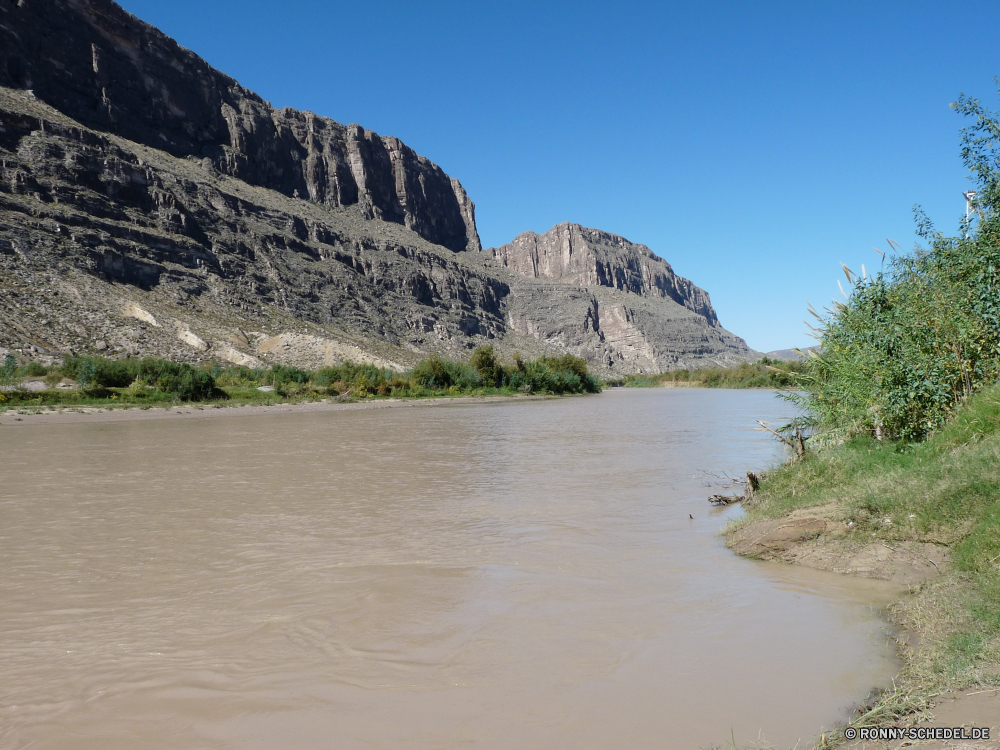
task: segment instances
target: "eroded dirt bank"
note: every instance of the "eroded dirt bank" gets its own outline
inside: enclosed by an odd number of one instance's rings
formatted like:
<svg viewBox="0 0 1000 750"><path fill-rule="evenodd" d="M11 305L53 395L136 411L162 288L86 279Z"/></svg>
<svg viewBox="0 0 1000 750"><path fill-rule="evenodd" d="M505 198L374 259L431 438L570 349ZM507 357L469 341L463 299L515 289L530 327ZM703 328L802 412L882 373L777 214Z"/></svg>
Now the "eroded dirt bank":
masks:
<svg viewBox="0 0 1000 750"><path fill-rule="evenodd" d="M859 708L859 715L869 710L896 717L882 723L887 726L990 727L990 740L890 741L857 740L850 743L839 737L821 737L816 749L839 746L877 750L916 747L932 750L1000 750L1000 687L979 687L935 693L922 691L914 682L939 659L941 642L949 637L954 621L963 619L963 600L968 593L961 579L947 574L953 570L949 545L928 542L861 540L851 533L851 522L843 520L842 511L834 504L795 510L778 518L756 518L752 515L731 524L725 531L728 547L743 557L789 563L849 575L888 581L906 587L906 592L887 609L886 617L896 629L897 648L904 665L897 695L873 699L870 705Z"/></svg>

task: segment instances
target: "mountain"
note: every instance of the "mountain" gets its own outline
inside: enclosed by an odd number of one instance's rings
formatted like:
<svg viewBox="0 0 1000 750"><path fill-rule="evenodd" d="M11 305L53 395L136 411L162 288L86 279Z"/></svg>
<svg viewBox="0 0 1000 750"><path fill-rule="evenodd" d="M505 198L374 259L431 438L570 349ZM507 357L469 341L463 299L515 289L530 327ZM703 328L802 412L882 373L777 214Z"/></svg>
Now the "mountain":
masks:
<svg viewBox="0 0 1000 750"><path fill-rule="evenodd" d="M783 349L767 352L765 356L775 360L790 361L804 361L811 351L818 351L819 347L813 346L811 347L804 347L800 349Z"/></svg>
<svg viewBox="0 0 1000 750"><path fill-rule="evenodd" d="M552 342L581 354L598 368L628 372L652 372L711 364L730 364L759 357L742 340L722 328L706 292L673 272L669 264L646 247L614 234L565 222L542 234L524 232L508 244L487 250L499 265L535 282L529 290L519 290L510 304L509 326L519 333Z"/></svg>
<svg viewBox="0 0 1000 750"><path fill-rule="evenodd" d="M504 354L580 354L600 371L645 371L739 361L758 356L720 326L707 295L646 248L614 235L566 224L541 235L523 234L501 248L482 250L472 202L458 181L395 138L291 108L278 109L109 0L0 0L0 347L54 356L65 351L167 356L190 361L221 359L253 365L270 360L312 366L348 358L402 367L431 352L464 357L468 349L490 341Z"/></svg>

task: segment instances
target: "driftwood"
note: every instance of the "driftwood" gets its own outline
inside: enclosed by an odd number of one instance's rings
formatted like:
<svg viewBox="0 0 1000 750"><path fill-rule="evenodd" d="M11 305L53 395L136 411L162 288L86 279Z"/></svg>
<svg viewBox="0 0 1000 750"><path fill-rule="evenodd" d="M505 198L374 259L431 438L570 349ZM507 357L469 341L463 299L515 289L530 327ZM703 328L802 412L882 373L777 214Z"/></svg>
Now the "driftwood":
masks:
<svg viewBox="0 0 1000 750"><path fill-rule="evenodd" d="M338 402L343 402L347 401L350 397L352 391L353 390L349 388L348 390L338 396L336 400Z"/></svg>
<svg viewBox="0 0 1000 750"><path fill-rule="evenodd" d="M712 504L718 506L726 506L735 503L743 502L743 498L737 495L727 495L715 494L708 498L708 501Z"/></svg>
<svg viewBox="0 0 1000 750"><path fill-rule="evenodd" d="M708 498L709 502L717 506L727 506L734 503L749 503L753 501L759 488L761 477L753 472L747 472L745 480L736 479L730 480L735 484L744 484L744 491L742 497L735 494L731 495L715 494Z"/></svg>
<svg viewBox="0 0 1000 750"><path fill-rule="evenodd" d="M801 459L805 454L805 438L801 430L796 423L794 437L789 437L781 434L770 428L768 424L759 420L757 422L761 428L776 437L784 444L795 451L795 459Z"/></svg>

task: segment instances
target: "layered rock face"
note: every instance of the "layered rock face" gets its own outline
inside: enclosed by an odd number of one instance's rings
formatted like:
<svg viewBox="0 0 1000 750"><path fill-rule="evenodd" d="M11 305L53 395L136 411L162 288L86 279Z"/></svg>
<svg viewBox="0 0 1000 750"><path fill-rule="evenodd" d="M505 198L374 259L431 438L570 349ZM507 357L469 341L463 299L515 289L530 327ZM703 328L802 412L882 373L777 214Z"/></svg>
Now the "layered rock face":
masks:
<svg viewBox="0 0 1000 750"><path fill-rule="evenodd" d="M520 234L510 243L491 250L498 262L523 276L550 279L581 287L604 286L643 296L667 298L705 318L714 327L718 320L707 293L686 279L675 275L670 265L644 245L633 243L621 236L571 223L563 223L540 235L530 231Z"/></svg>
<svg viewBox="0 0 1000 750"><path fill-rule="evenodd" d="M256 331L265 339L289 330L380 353L380 360L404 363L423 347L462 357L474 342L496 338L506 331L502 306L510 288L494 274L468 262L475 255L452 252L395 223L367 218L359 205L333 209L249 184L192 161L84 127L23 91L0 88L0 346L14 346L20 341L51 352L85 351L101 340L113 351L202 359L209 347L182 346L195 340L181 334L193 329L206 344L237 345L253 356L257 341L244 333ZM163 325L154 325L129 312L138 306Z"/></svg>
<svg viewBox="0 0 1000 750"><path fill-rule="evenodd" d="M88 352L117 356L164 356L184 361L224 360L250 366L276 362L312 367L350 359L403 368L432 352L463 359L473 347L490 342L505 356L580 355L603 375L735 363L757 355L719 325L707 296L640 244L575 225L562 225L543 235L526 234L497 250L481 250L473 205L458 181L396 139L292 109L278 110L109 0L0 0L0 355L11 349L44 356Z"/></svg>
<svg viewBox="0 0 1000 750"><path fill-rule="evenodd" d="M646 247L614 234L565 222L542 234L522 233L510 243L484 251L500 265L527 279L537 280L532 289L519 289L509 302L511 327L518 333L574 350L598 368L610 372L654 372L685 367L733 364L759 356L744 341L722 328L706 292L673 272L671 266Z"/></svg>
<svg viewBox="0 0 1000 750"><path fill-rule="evenodd" d="M275 111L268 103L152 27L135 18L110 0L0 0L0 86L31 90L37 98L89 128L118 135L176 156L202 159L222 173L253 184L330 207L358 205L366 217L402 224L427 240L455 251L479 248L473 205L459 183L394 137L382 137L357 125L344 126L327 118L287 108Z"/></svg>

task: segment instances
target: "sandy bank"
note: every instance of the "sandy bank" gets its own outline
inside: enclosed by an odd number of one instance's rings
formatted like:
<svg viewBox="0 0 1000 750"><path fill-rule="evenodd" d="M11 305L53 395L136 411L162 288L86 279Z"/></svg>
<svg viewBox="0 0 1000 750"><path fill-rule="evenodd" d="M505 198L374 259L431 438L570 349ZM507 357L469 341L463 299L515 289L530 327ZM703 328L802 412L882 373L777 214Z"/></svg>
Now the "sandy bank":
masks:
<svg viewBox="0 0 1000 750"><path fill-rule="evenodd" d="M845 523L837 519L835 506L799 510L781 518L752 520L737 526L727 534L727 546L738 554L757 559L780 561L833 572L888 581L904 586L917 585L950 568L947 549L941 545L913 542L901 542L890 545L880 541L861 543L850 537Z"/></svg>
<svg viewBox="0 0 1000 750"><path fill-rule="evenodd" d="M162 408L121 407L117 408L93 407L79 407L53 408L28 412L11 410L0 414L0 427L17 427L89 423L104 423L208 418L242 416L254 416L283 413L304 413L346 411L366 409L407 408L438 406L450 404L504 402L516 402L556 398L555 396L466 396L404 400L400 399L379 399L345 403L330 401L260 405L223 406L217 405L191 404Z"/></svg>

